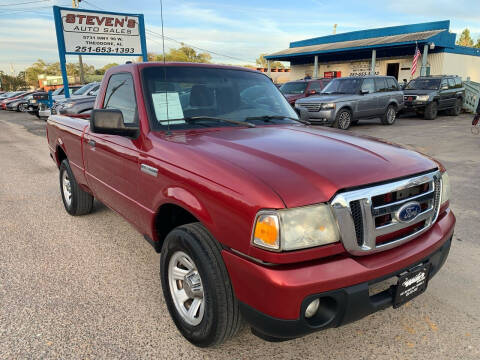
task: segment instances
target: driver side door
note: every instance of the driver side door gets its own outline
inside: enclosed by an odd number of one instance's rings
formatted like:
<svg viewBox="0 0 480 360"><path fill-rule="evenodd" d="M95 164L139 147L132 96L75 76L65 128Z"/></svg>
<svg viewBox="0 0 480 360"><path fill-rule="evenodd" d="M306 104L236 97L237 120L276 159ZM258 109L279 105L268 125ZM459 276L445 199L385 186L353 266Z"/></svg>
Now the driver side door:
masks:
<svg viewBox="0 0 480 360"><path fill-rule="evenodd" d="M367 78L363 80L362 85L360 89L362 93L359 97L357 108L357 114L353 114L355 118L367 118L371 116L376 111L377 107L377 98L375 94L375 85L374 78Z"/></svg>

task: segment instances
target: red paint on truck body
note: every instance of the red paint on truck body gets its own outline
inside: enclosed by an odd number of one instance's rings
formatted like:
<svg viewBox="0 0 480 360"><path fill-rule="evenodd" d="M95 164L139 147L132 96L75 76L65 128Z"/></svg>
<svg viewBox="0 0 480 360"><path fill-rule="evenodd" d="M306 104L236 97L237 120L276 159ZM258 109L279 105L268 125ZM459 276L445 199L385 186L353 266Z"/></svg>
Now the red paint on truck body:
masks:
<svg viewBox="0 0 480 360"><path fill-rule="evenodd" d="M122 72L132 73L134 82L141 135L136 139L91 133L88 120L63 116L51 116L47 126L50 151L58 164L59 148L67 155L78 183L105 204L122 215L142 233L155 241L160 241L155 229L155 215L163 204L175 204L187 210L201 222L224 247L244 254L248 257L238 256L227 249L222 254L232 280L237 297L242 301L272 316L290 319L298 316L298 301L309 293L357 283L398 269L408 262L441 245L453 228L454 218L451 213L415 241L385 252L358 259L347 254L341 243L297 251L276 253L251 246L252 227L256 213L262 209L277 209L301 206L329 201L340 190L395 179L439 168L434 161L410 150L365 137L354 137L346 132L295 125L270 125L253 128L227 127L174 131L170 134L151 131L145 104L140 72L144 67L164 65L155 63L121 65L107 71L94 108L102 108L108 81L111 75ZM158 177L153 177L140 171L140 163L159 168ZM268 309L257 294L268 291L273 308ZM283 264L281 269L267 267L251 261L248 256L267 263ZM164 66L190 66L230 68L216 65L168 63ZM96 141L96 147L89 146L89 141Z"/></svg>

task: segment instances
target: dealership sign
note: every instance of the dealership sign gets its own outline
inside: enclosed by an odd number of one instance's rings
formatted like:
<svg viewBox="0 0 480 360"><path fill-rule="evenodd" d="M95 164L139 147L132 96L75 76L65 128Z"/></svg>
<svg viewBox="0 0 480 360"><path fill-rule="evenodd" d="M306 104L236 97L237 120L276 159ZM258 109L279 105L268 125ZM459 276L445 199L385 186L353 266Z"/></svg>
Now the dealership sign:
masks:
<svg viewBox="0 0 480 360"><path fill-rule="evenodd" d="M53 8L58 46L64 84L67 84L65 64L65 55L97 55L120 56L142 56L144 61L147 61L147 53L145 35L144 19L143 14L129 14L66 8L55 6Z"/></svg>

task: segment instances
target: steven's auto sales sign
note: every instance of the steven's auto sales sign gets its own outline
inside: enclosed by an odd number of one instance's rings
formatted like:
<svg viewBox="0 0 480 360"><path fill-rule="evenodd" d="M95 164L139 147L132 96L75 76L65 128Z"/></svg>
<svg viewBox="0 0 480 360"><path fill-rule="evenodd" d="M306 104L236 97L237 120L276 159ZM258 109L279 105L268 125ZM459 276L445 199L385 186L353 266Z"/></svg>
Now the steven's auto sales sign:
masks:
<svg viewBox="0 0 480 360"><path fill-rule="evenodd" d="M100 54L104 55L113 54L138 55L142 54L139 16L94 12L84 12L74 9L60 9L66 53L91 54Z"/></svg>

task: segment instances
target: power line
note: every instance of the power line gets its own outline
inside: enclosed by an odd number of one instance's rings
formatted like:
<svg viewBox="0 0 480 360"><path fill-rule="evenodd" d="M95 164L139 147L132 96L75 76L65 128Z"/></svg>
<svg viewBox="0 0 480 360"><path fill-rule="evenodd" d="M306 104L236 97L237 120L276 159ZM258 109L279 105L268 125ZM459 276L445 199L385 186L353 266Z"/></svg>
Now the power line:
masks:
<svg viewBox="0 0 480 360"><path fill-rule="evenodd" d="M49 2L52 0L35 0L37 1L33 1L18 3L2 4L0 4L1 7L6 6L15 6L27 4L43 2Z"/></svg>

